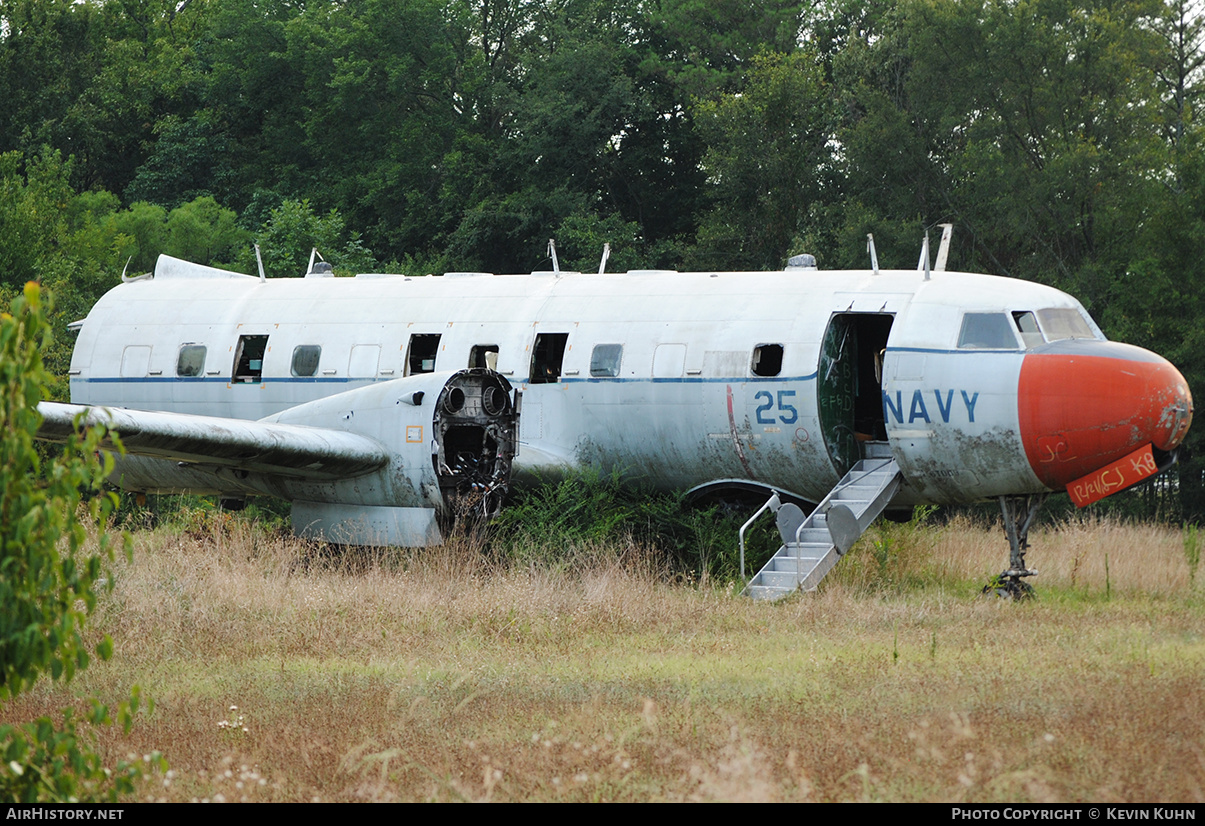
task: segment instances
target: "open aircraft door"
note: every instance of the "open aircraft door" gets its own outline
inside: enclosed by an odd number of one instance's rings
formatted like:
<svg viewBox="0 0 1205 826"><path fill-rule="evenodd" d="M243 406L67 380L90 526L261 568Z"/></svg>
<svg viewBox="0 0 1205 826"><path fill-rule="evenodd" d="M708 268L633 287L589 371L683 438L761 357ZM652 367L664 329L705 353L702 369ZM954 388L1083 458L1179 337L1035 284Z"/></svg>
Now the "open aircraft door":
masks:
<svg viewBox="0 0 1205 826"><path fill-rule="evenodd" d="M866 445L873 443L885 443L887 438L882 401L883 361L894 316L888 313L843 312L832 315L821 343L817 377L817 406L823 440L838 476L843 476L858 461L866 455Z"/></svg>

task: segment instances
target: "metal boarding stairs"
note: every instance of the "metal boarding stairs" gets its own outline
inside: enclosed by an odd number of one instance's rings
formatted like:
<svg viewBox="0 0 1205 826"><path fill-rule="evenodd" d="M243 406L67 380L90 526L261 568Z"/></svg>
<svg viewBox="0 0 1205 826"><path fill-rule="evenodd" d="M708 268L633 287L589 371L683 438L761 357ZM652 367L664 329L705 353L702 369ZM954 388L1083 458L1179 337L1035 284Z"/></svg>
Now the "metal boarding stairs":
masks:
<svg viewBox="0 0 1205 826"><path fill-rule="evenodd" d="M791 503L782 504L775 493L740 530L741 573L744 580L744 537L746 529L768 509L775 512L783 545L746 586L744 593L756 600L776 600L798 591L812 591L888 505L901 484L902 478L897 462L889 457L861 459L806 518L801 508Z"/></svg>

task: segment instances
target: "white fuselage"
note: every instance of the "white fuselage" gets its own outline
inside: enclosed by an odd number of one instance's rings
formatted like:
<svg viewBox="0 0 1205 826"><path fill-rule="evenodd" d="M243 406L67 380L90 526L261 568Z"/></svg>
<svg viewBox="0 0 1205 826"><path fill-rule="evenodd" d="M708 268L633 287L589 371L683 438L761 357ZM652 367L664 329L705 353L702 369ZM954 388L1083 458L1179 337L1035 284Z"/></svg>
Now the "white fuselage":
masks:
<svg viewBox="0 0 1205 826"><path fill-rule="evenodd" d="M660 488L694 488L727 480L751 482L818 501L871 444L894 455L907 481L898 501L950 503L1059 487L1038 477L1020 419L1018 386L1026 355L1061 333L1024 333L1024 314L1057 310L1078 320L1078 336L1103 344L1104 337L1076 300L1050 287L1003 278L963 273L902 271L677 273L372 276L259 280L162 258L154 277L119 285L98 302L82 325L70 368L72 402L256 420L318 398L420 372L489 365L523 391L517 468L530 474L593 463ZM966 314L1006 318L1015 341L974 342L968 339ZM262 358L247 361L244 350L262 347Z"/></svg>

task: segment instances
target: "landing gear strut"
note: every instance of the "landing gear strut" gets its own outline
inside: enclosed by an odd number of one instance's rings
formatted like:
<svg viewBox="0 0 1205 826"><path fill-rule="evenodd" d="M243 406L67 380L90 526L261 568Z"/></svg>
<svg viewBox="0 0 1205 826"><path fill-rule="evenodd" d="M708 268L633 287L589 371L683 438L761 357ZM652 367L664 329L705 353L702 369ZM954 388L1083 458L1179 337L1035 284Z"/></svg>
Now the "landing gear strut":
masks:
<svg viewBox="0 0 1205 826"><path fill-rule="evenodd" d="M1024 556L1028 547L1028 533L1033 521L1049 494L1009 495L999 497L1006 531L1010 546L1009 567L983 588L983 594L991 594L1016 600L1032 598L1034 594L1032 587L1024 581L1025 577L1034 576L1039 572L1026 568Z"/></svg>

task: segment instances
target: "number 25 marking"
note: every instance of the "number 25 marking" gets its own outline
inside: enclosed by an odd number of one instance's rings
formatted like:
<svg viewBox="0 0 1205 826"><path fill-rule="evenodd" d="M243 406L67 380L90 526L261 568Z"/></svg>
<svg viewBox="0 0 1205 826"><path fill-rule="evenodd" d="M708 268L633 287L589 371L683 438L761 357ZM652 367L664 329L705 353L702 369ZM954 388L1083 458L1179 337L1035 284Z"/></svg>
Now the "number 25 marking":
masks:
<svg viewBox="0 0 1205 826"><path fill-rule="evenodd" d="M783 424L795 424L798 419L797 409L785 399L796 396L796 390L782 390L777 392L777 412L780 414L776 420L773 416L767 417L763 415L775 409L775 399L770 391L760 391L754 395L755 401L764 398L764 402L756 408L756 421L760 424L773 424L777 421Z"/></svg>

